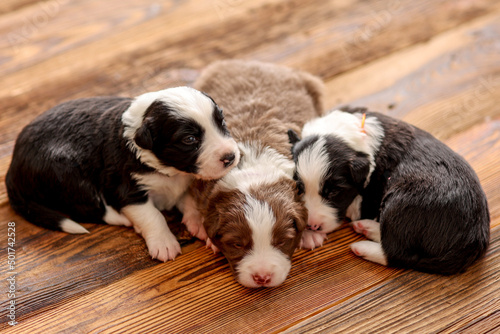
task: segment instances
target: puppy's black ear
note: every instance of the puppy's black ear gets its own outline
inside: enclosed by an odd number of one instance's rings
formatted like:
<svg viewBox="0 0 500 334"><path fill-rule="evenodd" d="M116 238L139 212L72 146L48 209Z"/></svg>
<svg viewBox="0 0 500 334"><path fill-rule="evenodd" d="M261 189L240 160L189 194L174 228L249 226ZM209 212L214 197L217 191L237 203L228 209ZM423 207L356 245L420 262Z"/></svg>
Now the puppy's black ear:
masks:
<svg viewBox="0 0 500 334"><path fill-rule="evenodd" d="M152 150L153 146L153 139L151 131L148 123L146 119L141 126L136 132L134 139L135 143L140 147L144 149L151 150Z"/></svg>
<svg viewBox="0 0 500 334"><path fill-rule="evenodd" d="M214 105L218 105L216 103L211 96L206 93L202 91L200 91L200 92L211 100Z"/></svg>
<svg viewBox="0 0 500 334"><path fill-rule="evenodd" d="M288 133L289 140L290 144L294 145L301 140L299 136L294 130L290 129L289 129L287 133Z"/></svg>
<svg viewBox="0 0 500 334"><path fill-rule="evenodd" d="M356 152L356 157L350 160L349 164L350 164L351 175L356 187L360 190L364 188L364 184L368 175L370 166L368 156L361 152Z"/></svg>
<svg viewBox="0 0 500 334"><path fill-rule="evenodd" d="M144 112L144 118L141 127L137 130L135 135L134 140L138 146L144 149L152 150L153 146L153 142L155 135L154 119L156 119L157 115L167 114L170 110L166 104L162 101L154 100Z"/></svg>

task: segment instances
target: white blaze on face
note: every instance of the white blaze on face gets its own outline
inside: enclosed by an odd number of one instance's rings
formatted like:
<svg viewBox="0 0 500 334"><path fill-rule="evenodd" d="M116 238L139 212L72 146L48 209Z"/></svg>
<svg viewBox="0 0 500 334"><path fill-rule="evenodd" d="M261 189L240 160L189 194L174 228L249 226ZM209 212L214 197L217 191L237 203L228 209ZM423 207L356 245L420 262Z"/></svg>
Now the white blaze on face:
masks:
<svg viewBox="0 0 500 334"><path fill-rule="evenodd" d="M297 170L305 186L305 193L304 200L309 213L309 225L317 224L321 225L321 231L327 233L333 231L340 225L338 221L337 210L329 207L320 195L324 179L328 170L329 162L328 156L324 146L325 140L323 136L334 135L345 142L353 150L367 154L370 162L370 167L365 186L366 186L375 167L375 157L384 136L384 129L376 117L367 117L364 126L364 133L361 127L362 113L352 113L336 110L324 116L310 121L305 124L302 133L303 138L315 135L321 137L315 144L301 152L297 165ZM358 197L348 209L348 215L352 217L359 217L360 204L361 200Z"/></svg>
<svg viewBox="0 0 500 334"><path fill-rule="evenodd" d="M197 176L206 179L217 179L222 177L233 167L238 164L240 154L236 143L232 137L222 134L215 123L213 115L215 106L211 99L195 89L188 87L178 87L144 94L136 98L122 116L122 121L125 126L124 137L128 139L130 147L137 157L144 163L167 175L173 175L178 172L172 167L163 166L156 156L151 151L140 148L134 143L134 136L142 124L145 112L154 101L161 101L181 118L191 119L197 122L202 128L204 132L204 137L200 149L200 154L197 161L199 169ZM234 163L228 167L223 164L224 157L234 153Z"/></svg>
<svg viewBox="0 0 500 334"><path fill-rule="evenodd" d="M335 135L342 140L351 148L356 151L365 153L368 155L370 163L370 169L367 180L368 180L375 167L375 155L379 148L384 136L384 129L376 117L367 117L364 124L364 132L361 131L362 113L350 113L338 110L335 110L320 118L313 119L305 124L302 133L303 138L313 135Z"/></svg>
<svg viewBox="0 0 500 334"><path fill-rule="evenodd" d="M304 189L305 193L303 198L305 205L308 210L308 225L312 226L316 225L320 226L321 232L328 233L332 231L338 227L337 210L329 206L320 195L323 181L327 175L329 162L328 155L325 149L325 139L320 137L314 144L308 147L301 152L298 158L297 165L297 172L304 185Z"/></svg>
<svg viewBox="0 0 500 334"><path fill-rule="evenodd" d="M252 236L253 246L249 253L241 260L236 269L238 281L244 286L253 288L263 286L270 287L279 285L285 280L291 267L291 262L288 257L272 245L272 237L273 227L276 222L275 216L269 204L255 199L249 195L246 195L246 203L244 207L245 217L252 231Z"/></svg>
<svg viewBox="0 0 500 334"><path fill-rule="evenodd" d="M176 99L171 98L165 102L171 105L173 104L179 112L179 116L191 118L201 125L204 131L204 137L200 149L200 154L198 158L198 164L199 170L197 174L200 177L206 179L217 179L223 177L233 167L237 165L240 157L240 153L237 144L233 138L227 135L223 134L215 123L214 115L215 107L212 100L199 91L193 89L193 93L185 96L181 95ZM234 155L234 161L230 167L225 167L223 163L224 156Z"/></svg>

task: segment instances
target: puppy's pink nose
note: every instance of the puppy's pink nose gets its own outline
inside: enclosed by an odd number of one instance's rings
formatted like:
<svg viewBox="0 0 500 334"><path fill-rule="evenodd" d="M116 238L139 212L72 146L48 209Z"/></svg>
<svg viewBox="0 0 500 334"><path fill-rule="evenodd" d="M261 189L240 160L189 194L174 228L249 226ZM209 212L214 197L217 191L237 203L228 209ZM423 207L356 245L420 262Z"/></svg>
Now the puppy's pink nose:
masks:
<svg viewBox="0 0 500 334"><path fill-rule="evenodd" d="M309 220L307 226L308 229L313 230L321 230L322 224L312 220Z"/></svg>
<svg viewBox="0 0 500 334"><path fill-rule="evenodd" d="M220 160L223 164L225 168L226 168L232 165L234 162L236 158L236 156L235 154L231 152L232 153L225 154Z"/></svg>
<svg viewBox="0 0 500 334"><path fill-rule="evenodd" d="M271 274L267 273L262 275L260 274L256 274L252 275L254 282L259 285L265 285L271 282Z"/></svg>

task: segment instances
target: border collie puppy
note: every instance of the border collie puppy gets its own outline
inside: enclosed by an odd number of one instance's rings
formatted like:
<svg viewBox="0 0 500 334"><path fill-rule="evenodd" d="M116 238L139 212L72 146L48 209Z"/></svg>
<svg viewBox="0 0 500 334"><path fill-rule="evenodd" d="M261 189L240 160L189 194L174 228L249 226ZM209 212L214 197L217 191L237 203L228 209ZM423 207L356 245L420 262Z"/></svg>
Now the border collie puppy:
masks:
<svg viewBox="0 0 500 334"><path fill-rule="evenodd" d="M291 154L291 146L286 135L289 127L298 132L306 121L320 115L322 108L321 97L322 85L319 79L307 74L279 66L256 62L234 61L216 62L204 70L194 87L209 93L226 110L225 115L228 126L241 151L240 163L218 182L195 182L192 192L201 213L196 221L201 224L204 216L204 226L214 250L220 250L227 259L238 282L247 287L272 287L281 284L287 276L291 267L291 258L301 239L301 235L306 226L307 212L299 197L293 175L294 165Z"/></svg>
<svg viewBox="0 0 500 334"><path fill-rule="evenodd" d="M308 122L304 127L302 141L291 130L289 133L296 165L296 178L309 212L308 228L310 233L303 235L307 239L313 233L325 234L338 228L345 218L350 218L355 231L371 239L354 243L350 247L357 256L387 266L410 268L422 271L449 275L462 272L485 253L489 243L490 220L486 197L474 171L464 159L428 133L404 122L379 113L347 108ZM315 240L304 240L304 244L315 245Z"/></svg>
<svg viewBox="0 0 500 334"><path fill-rule="evenodd" d="M11 164L6 177L6 183L11 206L27 220L39 226L71 233L89 233L80 223L107 223L113 225L133 226L145 239L151 256L162 261L173 259L181 252L180 245L169 229L160 210L170 209L176 204L182 211L186 197L186 191L194 178L219 179L239 162L239 151L236 143L230 136L225 124L221 110L210 97L190 87L178 87L140 95L134 99L122 97L99 97L80 99L63 103L45 112L24 128L17 139Z"/></svg>

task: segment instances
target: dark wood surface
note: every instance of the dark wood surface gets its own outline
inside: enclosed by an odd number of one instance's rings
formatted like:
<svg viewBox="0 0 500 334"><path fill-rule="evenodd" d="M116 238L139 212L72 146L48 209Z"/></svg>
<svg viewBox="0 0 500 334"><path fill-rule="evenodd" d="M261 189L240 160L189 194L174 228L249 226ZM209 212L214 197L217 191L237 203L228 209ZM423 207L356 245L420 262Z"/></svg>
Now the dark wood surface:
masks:
<svg viewBox="0 0 500 334"><path fill-rule="evenodd" d="M7 325L8 293L1 292L0 331L8 333L320 333L500 333L500 2L493 0L296 1L274 0L153 1L5 0L0 5L0 255L3 291L7 291L7 224L14 221L16 229L16 327ZM4 181L16 136L24 125L49 107L72 98L99 95L132 96L166 87L192 84L203 67L218 59L236 58L266 61L305 70L321 77L326 83L326 107L343 105L364 106L395 116L429 131L467 159L478 174L488 198L492 220L491 245L486 257L464 274L446 277L384 267L364 261L351 254L348 244L362 239L347 226L329 235L328 243L313 251L296 251L290 275L282 286L270 289L246 289L235 282L223 257L208 250L185 231L174 213L170 224L181 241L183 253L174 262L160 263L150 259L144 241L130 228L99 225L85 225L92 233L80 237L34 227L14 213L8 204Z"/></svg>

